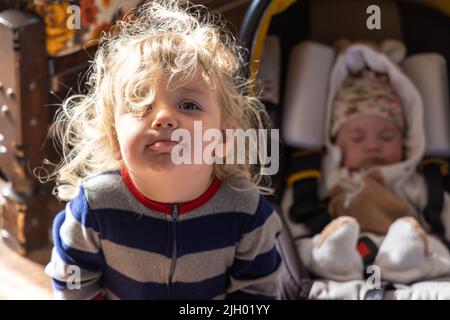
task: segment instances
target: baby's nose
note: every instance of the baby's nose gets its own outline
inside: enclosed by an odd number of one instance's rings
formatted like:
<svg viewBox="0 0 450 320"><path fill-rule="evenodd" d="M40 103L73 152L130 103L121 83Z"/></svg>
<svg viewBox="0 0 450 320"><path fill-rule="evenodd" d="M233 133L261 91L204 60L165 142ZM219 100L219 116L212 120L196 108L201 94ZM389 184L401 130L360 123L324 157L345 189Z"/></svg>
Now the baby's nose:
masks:
<svg viewBox="0 0 450 320"><path fill-rule="evenodd" d="M382 145L382 142L378 139L369 139L366 144L366 149L369 150L380 150Z"/></svg>

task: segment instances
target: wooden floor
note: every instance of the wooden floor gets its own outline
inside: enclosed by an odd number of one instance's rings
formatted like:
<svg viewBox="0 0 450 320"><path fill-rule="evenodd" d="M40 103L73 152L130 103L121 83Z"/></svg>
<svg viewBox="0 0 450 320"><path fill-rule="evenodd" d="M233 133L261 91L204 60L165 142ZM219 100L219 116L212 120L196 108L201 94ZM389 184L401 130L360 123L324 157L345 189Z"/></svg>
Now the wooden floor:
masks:
<svg viewBox="0 0 450 320"><path fill-rule="evenodd" d="M44 272L44 268L50 257L50 248L43 249L35 252L29 257L25 258L16 253L6 246L0 238L0 300L9 299L40 299L52 299L52 291L50 278Z"/></svg>

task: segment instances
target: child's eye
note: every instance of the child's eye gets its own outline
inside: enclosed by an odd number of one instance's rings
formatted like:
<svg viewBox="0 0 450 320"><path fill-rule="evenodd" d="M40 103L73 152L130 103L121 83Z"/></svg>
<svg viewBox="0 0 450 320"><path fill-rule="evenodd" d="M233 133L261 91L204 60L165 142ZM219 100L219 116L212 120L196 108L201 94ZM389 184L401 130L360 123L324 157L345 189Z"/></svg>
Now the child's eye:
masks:
<svg viewBox="0 0 450 320"><path fill-rule="evenodd" d="M199 110L200 108L197 104L193 102L187 101L188 102L184 102L179 105L178 108L182 110L186 110L190 111L195 110Z"/></svg>

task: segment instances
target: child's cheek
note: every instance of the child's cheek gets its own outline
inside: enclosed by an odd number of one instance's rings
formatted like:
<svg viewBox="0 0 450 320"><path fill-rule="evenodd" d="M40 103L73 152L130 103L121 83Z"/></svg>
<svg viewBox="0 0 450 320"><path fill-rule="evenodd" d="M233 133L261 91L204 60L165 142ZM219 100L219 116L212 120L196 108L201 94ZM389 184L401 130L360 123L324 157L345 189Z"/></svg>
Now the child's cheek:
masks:
<svg viewBox="0 0 450 320"><path fill-rule="evenodd" d="M143 141L142 134L132 129L125 134L125 136L123 140L124 147L123 149L130 153L135 154L140 151L139 150L144 148L145 144Z"/></svg>
<svg viewBox="0 0 450 320"><path fill-rule="evenodd" d="M143 141L143 136L141 133L141 129L139 124L129 120L125 118L118 122L117 133L121 156L124 157L129 158L138 152L140 148L142 149L141 145L146 145Z"/></svg>

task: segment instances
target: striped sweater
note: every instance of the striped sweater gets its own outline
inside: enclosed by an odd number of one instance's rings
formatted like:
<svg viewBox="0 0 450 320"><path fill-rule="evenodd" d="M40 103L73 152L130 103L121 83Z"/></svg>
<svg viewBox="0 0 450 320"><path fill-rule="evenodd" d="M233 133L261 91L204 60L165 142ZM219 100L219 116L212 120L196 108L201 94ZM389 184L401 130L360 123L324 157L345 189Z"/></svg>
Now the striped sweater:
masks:
<svg viewBox="0 0 450 320"><path fill-rule="evenodd" d="M237 191L216 178L205 193L195 200L180 204L170 204L160 203L147 198L136 189L126 171L104 173L88 180L81 186L78 196L68 202L64 210L55 217L53 225L53 236L54 246L51 259L45 271L52 278L56 298L69 299L90 299L102 295L109 299L275 299L278 292L278 275L281 259L275 246L276 238L281 228L279 218L266 199L255 191ZM246 187L244 180L234 179L232 186Z"/></svg>

